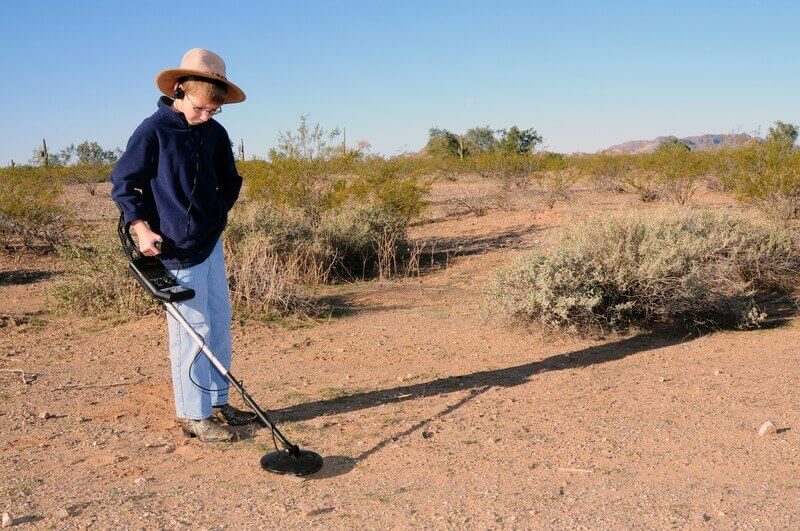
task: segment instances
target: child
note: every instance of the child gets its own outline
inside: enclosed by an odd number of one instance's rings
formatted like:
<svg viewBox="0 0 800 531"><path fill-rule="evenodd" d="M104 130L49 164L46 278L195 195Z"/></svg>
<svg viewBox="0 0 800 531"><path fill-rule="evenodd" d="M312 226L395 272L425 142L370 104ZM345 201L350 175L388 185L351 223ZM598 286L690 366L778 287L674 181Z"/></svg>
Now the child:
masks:
<svg viewBox="0 0 800 531"><path fill-rule="evenodd" d="M181 285L195 290L195 298L175 305L202 337L226 368L230 367L231 343L231 314L221 237L227 221L227 215L237 199L243 181L236 169L227 131L211 117L221 112L221 104L244 102L244 92L226 78L225 64L221 57L205 49L192 49L185 54L179 68L164 70L157 75L156 84L164 95L158 100L158 110L135 130L110 178L113 184L111 196L121 207L125 221L130 223L137 236L140 251L147 256L160 255L155 242L164 242L162 260ZM205 442L227 442L233 437L225 425L241 425L255 421L255 414L239 410L227 404L227 382L213 367L188 335L172 317L168 317L169 347L176 412L185 433Z"/></svg>

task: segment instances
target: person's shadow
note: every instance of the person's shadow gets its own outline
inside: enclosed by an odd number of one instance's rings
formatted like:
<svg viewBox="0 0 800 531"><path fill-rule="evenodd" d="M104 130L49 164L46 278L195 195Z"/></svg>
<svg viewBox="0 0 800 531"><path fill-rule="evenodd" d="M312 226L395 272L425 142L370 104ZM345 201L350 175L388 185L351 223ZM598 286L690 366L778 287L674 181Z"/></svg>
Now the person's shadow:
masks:
<svg viewBox="0 0 800 531"><path fill-rule="evenodd" d="M327 456L322 470L312 475L311 479L325 479L345 474L354 468L359 461L363 461L389 444L394 443L423 428L427 425L457 410L479 395L494 387L513 387L524 384L539 373L584 367L621 359L631 355L677 344L689 339L685 332L651 332L609 343L549 357L544 359L510 367L447 377L430 381L301 404L268 412L271 418L279 422L309 420L318 417L342 414L387 404L396 403L461 391L470 391L466 396L432 416L417 422L405 429L387 437L355 457L341 456Z"/></svg>
<svg viewBox="0 0 800 531"><path fill-rule="evenodd" d="M352 412L377 406L444 394L456 391L473 390L478 394L492 387L513 387L526 383L533 376L538 373L585 367L621 359L631 355L680 343L688 339L686 333L667 333L649 332L629 338L550 357L541 360L505 368L482 371L387 389L358 393L352 395L302 404L270 411L275 417L284 421L303 421L318 417Z"/></svg>

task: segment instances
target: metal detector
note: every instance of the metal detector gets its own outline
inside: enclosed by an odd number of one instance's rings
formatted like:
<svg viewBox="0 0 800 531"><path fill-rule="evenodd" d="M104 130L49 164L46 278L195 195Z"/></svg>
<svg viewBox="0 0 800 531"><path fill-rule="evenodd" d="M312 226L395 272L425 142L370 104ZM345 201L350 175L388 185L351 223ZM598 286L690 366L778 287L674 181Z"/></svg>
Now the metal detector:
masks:
<svg viewBox="0 0 800 531"><path fill-rule="evenodd" d="M192 299L195 295L194 290L180 286L158 257L149 257L141 254L130 233L130 223L125 223L123 215L120 215L117 231L124 252L129 261L130 270L135 280L156 300L163 305L165 309L186 331L215 368L242 397L247 406L254 412L264 427L271 429L276 450L263 456L260 461L261 467L268 472L297 476L305 476L320 470L323 464L323 458L313 451L302 450L296 445L288 441L257 404L228 370L219 361L200 335L191 326L173 303ZM276 440L281 442L283 449L278 448Z"/></svg>

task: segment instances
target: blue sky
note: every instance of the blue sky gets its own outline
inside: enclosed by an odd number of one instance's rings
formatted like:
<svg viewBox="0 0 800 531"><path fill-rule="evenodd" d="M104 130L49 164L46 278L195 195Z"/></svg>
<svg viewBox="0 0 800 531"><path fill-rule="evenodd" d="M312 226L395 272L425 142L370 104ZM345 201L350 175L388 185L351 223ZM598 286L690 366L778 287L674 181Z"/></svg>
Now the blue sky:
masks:
<svg viewBox="0 0 800 531"><path fill-rule="evenodd" d="M222 55L228 64L229 77L247 92L247 102L226 107L220 118L234 140L244 139L247 153L263 155L275 144L279 131L295 128L302 113L327 128L346 126L348 141L367 139L377 153L390 154L422 148L432 125L460 132L477 125L534 127L544 136L547 148L559 152L594 151L625 140L654 138L659 135L765 131L775 119L799 124L797 30L800 19L800 3L785 1L631 1L417 2L333 2L119 2L115 1L49 2L4 2L0 62L4 106L0 136L0 165L27 160L43 137L54 150L89 139L108 147L124 146L132 130L154 110L158 94L153 79L159 70L177 65L187 48L206 47Z"/></svg>

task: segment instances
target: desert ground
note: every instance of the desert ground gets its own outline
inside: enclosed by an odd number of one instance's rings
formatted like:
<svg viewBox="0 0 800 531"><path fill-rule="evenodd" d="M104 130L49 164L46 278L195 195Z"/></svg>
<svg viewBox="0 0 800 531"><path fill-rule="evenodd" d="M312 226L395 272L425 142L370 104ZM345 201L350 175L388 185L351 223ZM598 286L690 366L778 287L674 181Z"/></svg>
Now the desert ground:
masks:
<svg viewBox="0 0 800 531"><path fill-rule="evenodd" d="M18 527L155 529L188 526L204 529L277 528L787 528L800 524L800 395L798 391L800 324L789 315L755 331L719 331L696 335L677 330L640 331L623 336L580 337L544 332L502 322L485 306L483 290L495 270L521 254L544 246L554 230L587 215L680 208L667 201L643 205L633 196L580 188L573 199L548 211L537 197L519 197L515 204L476 215L459 206L492 194L478 177L436 183L426 221L413 227L410 236L444 260L415 278L335 284L321 292L337 309L333 316L311 323L234 322L234 373L293 441L324 456L323 470L303 480L267 474L259 468L259 458L273 447L268 430L252 427L240 428L235 444L209 445L182 436L174 417L164 314L126 322L53 312L46 291L63 273L56 257L14 253L0 255L0 507ZM114 231L116 213L103 184L92 197L80 186L69 187L67 196L98 230ZM744 209L722 195L703 190L691 208L740 211ZM759 436L759 427L773 421L777 432Z"/></svg>

